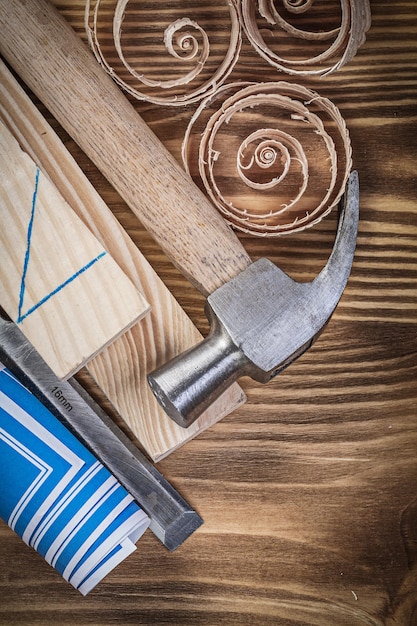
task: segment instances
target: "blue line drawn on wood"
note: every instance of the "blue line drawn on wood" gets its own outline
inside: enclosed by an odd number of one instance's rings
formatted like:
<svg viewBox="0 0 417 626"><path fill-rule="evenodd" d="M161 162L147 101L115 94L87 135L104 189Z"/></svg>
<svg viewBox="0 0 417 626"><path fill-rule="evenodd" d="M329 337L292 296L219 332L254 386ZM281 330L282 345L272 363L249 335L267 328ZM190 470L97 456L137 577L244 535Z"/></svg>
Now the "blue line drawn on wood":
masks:
<svg viewBox="0 0 417 626"><path fill-rule="evenodd" d="M36 168L35 186L32 198L31 213L29 222L28 226L27 237L27 243L24 262L23 271L21 280L19 300L18 311L18 316L17 323L22 322L21 315L25 290L25 283L27 271L30 255L30 248L33 225L35 211L39 182L40 172L39 168Z"/></svg>
<svg viewBox="0 0 417 626"><path fill-rule="evenodd" d="M60 291L66 286L87 270L104 256L106 255L106 251L102 252L96 257L83 266L67 279L59 285L24 313L22 313L26 286L26 277L30 259L30 253L31 243L38 191L39 187L40 171L38 167L36 168L35 185L32 200L30 218L27 233L27 244L25 254L22 276L21 281L19 298L17 323L20 323L52 297Z"/></svg>

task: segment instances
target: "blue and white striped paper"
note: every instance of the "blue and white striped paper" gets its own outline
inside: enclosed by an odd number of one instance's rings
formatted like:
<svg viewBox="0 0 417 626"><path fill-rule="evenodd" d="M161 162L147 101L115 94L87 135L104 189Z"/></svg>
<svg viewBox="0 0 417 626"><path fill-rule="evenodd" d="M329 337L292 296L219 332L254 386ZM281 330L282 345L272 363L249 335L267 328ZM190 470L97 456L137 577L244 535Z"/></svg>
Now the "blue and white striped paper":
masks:
<svg viewBox="0 0 417 626"><path fill-rule="evenodd" d="M151 522L131 496L96 458L0 363L0 517L30 546L36 550L68 581L85 596L94 587L116 566L136 549L135 544Z"/></svg>

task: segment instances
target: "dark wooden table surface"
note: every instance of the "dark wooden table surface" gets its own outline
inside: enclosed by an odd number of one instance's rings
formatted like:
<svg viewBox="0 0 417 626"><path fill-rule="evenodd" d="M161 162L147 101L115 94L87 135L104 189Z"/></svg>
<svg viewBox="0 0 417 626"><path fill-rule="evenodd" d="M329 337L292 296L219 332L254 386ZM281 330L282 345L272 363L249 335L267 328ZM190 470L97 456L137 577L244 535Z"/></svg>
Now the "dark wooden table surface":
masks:
<svg viewBox="0 0 417 626"><path fill-rule="evenodd" d="M417 172L417 6L415 1L371 0L372 24L365 43L347 67L325 78L297 79L337 104L351 133L354 166L360 173L361 211L357 249L350 281L330 324L312 349L265 387L243 378L248 403L157 465L203 517L206 523L174 553L168 553L149 531L139 542L137 550L84 599L1 522L0 529L0 623L5 625L70 624L85 625L136 624L208 626L311 626L417 625ZM176 271L112 189L63 131L61 136L119 219L203 333L207 333L202 297ZM241 238L252 257L267 256L295 277L312 275L325 260L331 245L331 218L312 230L280 240ZM197 105L172 108L137 101L134 105L169 149L178 157L184 129ZM241 55L230 79L286 80L260 58L244 37ZM83 37L83 2L54 2Z"/></svg>

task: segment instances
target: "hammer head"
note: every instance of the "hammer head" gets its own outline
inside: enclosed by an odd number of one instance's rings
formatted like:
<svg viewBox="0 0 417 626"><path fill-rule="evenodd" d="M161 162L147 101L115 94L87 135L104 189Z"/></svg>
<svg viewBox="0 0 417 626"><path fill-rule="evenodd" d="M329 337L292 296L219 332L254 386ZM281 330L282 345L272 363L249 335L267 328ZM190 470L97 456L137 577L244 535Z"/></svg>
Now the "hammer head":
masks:
<svg viewBox="0 0 417 626"><path fill-rule="evenodd" d="M206 311L211 323L210 334L203 342L175 358L148 376L152 390L170 417L184 428L190 426L225 389L240 376L247 375L260 382L267 382L309 348L329 320L342 294L350 274L356 243L359 209L359 186L357 173L353 172L350 176L340 210L338 228L332 252L324 268L312 282L299 284L267 259L260 259L210 295L206 303Z"/></svg>
<svg viewBox="0 0 417 626"><path fill-rule="evenodd" d="M262 258L210 295L207 300L206 311L210 320L219 320L231 339L244 355L247 361L243 373L260 382L266 383L288 364L288 360L294 360L293 355L301 350L322 327L325 321L320 303L314 301L311 291L314 283L301 284L293 280L268 259Z"/></svg>

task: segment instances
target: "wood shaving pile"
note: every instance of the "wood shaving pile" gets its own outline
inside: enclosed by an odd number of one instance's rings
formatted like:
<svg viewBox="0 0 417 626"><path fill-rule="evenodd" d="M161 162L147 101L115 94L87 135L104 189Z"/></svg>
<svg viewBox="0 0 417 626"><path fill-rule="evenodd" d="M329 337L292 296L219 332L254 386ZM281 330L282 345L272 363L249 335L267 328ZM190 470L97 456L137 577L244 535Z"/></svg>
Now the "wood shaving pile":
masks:
<svg viewBox="0 0 417 626"><path fill-rule="evenodd" d="M257 236L275 236L302 230L317 223L340 201L352 164L352 152L348 130L340 112L332 102L304 86L282 81L266 83L226 83L240 55L243 31L255 50L279 71L298 76L325 76L340 69L353 58L364 41L371 22L370 0L212 0L204 4L205 25L199 22L200 3L181 3L158 12L158 32L152 25L156 9L138 0L86 0L85 26L89 43L97 59L120 86L135 98L162 105L179 106L201 102L187 127L183 145L183 159L186 169L232 226L240 231ZM212 36L222 39L221 49L228 51L219 59L210 43ZM158 59L158 65L152 66L152 58ZM218 25L226 22L227 26L221 30Z"/></svg>

